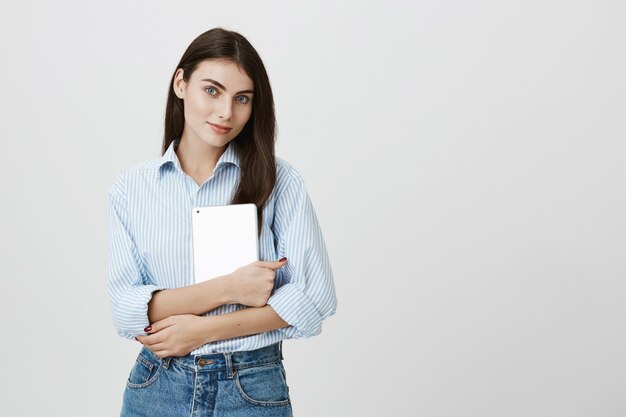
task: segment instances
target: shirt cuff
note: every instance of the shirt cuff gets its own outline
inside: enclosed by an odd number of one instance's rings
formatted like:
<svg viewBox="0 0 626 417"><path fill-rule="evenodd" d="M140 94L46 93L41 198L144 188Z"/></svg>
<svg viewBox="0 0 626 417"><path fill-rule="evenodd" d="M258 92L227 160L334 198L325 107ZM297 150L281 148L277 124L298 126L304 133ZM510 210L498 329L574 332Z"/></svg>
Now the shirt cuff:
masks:
<svg viewBox="0 0 626 417"><path fill-rule="evenodd" d="M117 331L117 334L130 340L135 340L135 336L140 335L148 335L144 330L149 324L148 313L148 304L151 299L154 291L166 289L167 288L155 285L141 285L128 288L124 294L113 307L113 321Z"/></svg>
<svg viewBox="0 0 626 417"><path fill-rule="evenodd" d="M286 328L288 336L294 338L305 338L320 334L323 320L312 301L294 284L288 283L277 289L269 298L267 302L282 319L293 327L293 329Z"/></svg>

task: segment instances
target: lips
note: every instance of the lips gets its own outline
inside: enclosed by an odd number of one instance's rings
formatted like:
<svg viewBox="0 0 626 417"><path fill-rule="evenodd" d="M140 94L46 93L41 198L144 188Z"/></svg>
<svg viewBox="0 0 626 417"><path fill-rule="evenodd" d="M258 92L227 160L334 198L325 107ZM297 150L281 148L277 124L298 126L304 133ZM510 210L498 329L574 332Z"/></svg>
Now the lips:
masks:
<svg viewBox="0 0 626 417"><path fill-rule="evenodd" d="M229 133L232 128L219 125L208 122L207 122L210 126L212 130L216 133L220 135L225 135Z"/></svg>
<svg viewBox="0 0 626 417"><path fill-rule="evenodd" d="M231 130L232 128L208 122L207 123L216 128L222 131L227 132Z"/></svg>

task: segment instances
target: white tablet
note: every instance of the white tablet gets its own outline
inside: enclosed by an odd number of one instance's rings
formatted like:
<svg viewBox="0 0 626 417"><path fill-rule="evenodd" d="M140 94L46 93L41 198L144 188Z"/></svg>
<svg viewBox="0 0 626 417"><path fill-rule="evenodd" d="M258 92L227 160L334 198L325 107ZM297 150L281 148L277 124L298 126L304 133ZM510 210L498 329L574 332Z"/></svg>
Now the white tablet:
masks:
<svg viewBox="0 0 626 417"><path fill-rule="evenodd" d="M259 257L259 252L257 209L255 204L249 203L219 206L193 207L192 220L193 253L194 263L194 278L197 283L230 273L245 265L258 261Z"/></svg>

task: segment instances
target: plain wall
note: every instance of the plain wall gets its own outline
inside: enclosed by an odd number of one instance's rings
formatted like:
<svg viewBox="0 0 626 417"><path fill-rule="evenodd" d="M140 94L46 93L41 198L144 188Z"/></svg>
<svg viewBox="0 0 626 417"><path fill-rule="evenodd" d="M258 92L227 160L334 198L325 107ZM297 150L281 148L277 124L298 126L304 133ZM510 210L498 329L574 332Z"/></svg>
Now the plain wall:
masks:
<svg viewBox="0 0 626 417"><path fill-rule="evenodd" d="M141 345L115 335L106 288L108 244L107 190L121 170L159 156L168 83L184 50L197 35L217 25L240 32L252 42L265 62L274 91L279 125L277 155L292 163L304 176L331 258L339 304L336 315L325 321L321 336L284 342L285 363L295 416L533 417L622 416L626 415L626 302L625 140L626 128L626 7L619 1L513 1L223 2L112 1L95 3L63 0L54 2L4 1L0 15L0 94L2 200L0 250L2 272L1 415L112 416L119 413L125 382Z"/></svg>

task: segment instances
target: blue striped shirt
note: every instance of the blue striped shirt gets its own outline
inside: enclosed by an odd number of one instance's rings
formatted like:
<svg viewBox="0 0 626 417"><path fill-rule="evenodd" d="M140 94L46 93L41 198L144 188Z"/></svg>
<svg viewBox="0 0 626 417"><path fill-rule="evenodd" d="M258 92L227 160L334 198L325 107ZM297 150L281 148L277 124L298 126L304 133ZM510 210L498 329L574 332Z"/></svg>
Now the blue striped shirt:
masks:
<svg viewBox="0 0 626 417"><path fill-rule="evenodd" d="M118 176L108 191L110 222L108 289L113 323L118 335L133 340L136 335L145 335L144 328L149 325L147 313L149 302L155 290L177 288L194 284L192 242L192 206L229 205L240 175L239 146L232 140L217 162L213 175L200 186L183 171L175 150L179 142L176 138L162 157L146 161L123 172ZM276 271L274 288L267 302L289 326L282 329L209 343L194 350L190 354L198 354L257 349L288 338L304 338L320 334L323 320L335 313L337 304L331 267L320 227L302 177L291 164L276 156L277 180L268 203L263 210L263 222L259 245L259 260L272 261L287 257L287 263ZM239 304L226 304L203 314L206 316L228 313L247 307Z"/></svg>

